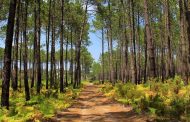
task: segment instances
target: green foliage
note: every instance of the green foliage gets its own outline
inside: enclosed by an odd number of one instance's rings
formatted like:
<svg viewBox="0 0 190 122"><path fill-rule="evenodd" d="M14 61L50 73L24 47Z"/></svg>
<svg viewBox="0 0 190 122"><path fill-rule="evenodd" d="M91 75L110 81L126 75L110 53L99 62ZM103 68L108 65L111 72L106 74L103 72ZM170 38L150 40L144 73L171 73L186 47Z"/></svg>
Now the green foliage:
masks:
<svg viewBox="0 0 190 122"><path fill-rule="evenodd" d="M94 80L98 80L99 75L101 71L101 65L98 63L94 62L92 65L91 72L92 70L91 75L91 80L93 81Z"/></svg>
<svg viewBox="0 0 190 122"><path fill-rule="evenodd" d="M110 92L113 88L114 87L110 84L107 84L103 86L101 90L102 92L106 93Z"/></svg>
<svg viewBox="0 0 190 122"><path fill-rule="evenodd" d="M10 106L11 106L9 110L7 110L4 108L0 108L0 121L25 121L32 120L30 121L46 119L51 117L54 116L55 112L58 110L64 109L68 107L72 104L72 100L78 96L81 89L73 89L71 86L66 89L67 92L63 94L60 93L56 90L50 90L42 89L42 91L41 95L34 95L32 96L30 101L25 101L24 96L25 95L21 92L14 92L11 90Z"/></svg>
<svg viewBox="0 0 190 122"><path fill-rule="evenodd" d="M156 109L151 107L148 108L150 113L151 114L155 115L156 113Z"/></svg>
<svg viewBox="0 0 190 122"><path fill-rule="evenodd" d="M124 104L128 104L133 106L134 110L138 113L140 113L143 111L147 112L151 115L157 118L158 122L160 120L166 121L167 120L181 120L186 121L190 119L189 117L190 113L190 92L189 94L190 89L190 85L186 86L185 87L183 80L179 77L177 76L173 79L169 79L164 82L166 83L157 82L153 81L146 84L137 85L130 83L123 84L119 83L114 86L114 87L110 84L106 84L102 87L102 91L107 95L111 97Z"/></svg>
<svg viewBox="0 0 190 122"><path fill-rule="evenodd" d="M135 98L138 98L142 96L141 92L136 90L137 85L136 87L135 85L131 83L127 83L127 84L122 85L124 84L117 84L116 87L116 93L118 93L118 96L124 98L136 100Z"/></svg>

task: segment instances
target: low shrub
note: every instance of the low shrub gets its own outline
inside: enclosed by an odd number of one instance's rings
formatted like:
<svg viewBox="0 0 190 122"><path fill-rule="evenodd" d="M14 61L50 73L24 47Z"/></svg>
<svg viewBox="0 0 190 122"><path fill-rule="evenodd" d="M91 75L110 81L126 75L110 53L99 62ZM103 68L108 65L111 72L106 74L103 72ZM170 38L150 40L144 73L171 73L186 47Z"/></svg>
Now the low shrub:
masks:
<svg viewBox="0 0 190 122"><path fill-rule="evenodd" d="M13 92L11 88L10 95L11 95L10 100L10 110L6 110L5 108L1 108L0 106L0 121L37 121L41 120L45 118L46 119L51 117L54 116L54 115L57 110L64 109L68 107L72 104L73 100L73 98L76 98L79 94L81 90L82 89L74 89L70 86L67 88L65 93L59 93L58 90L46 90L45 88L41 90L41 94L40 95L36 95L33 88L33 95L31 95L31 99L29 101L25 101L23 92Z"/></svg>
<svg viewBox="0 0 190 122"><path fill-rule="evenodd" d="M141 113L143 111L150 113L150 115L156 116L161 120L186 120L184 121L190 120L190 85L186 86L184 84L183 80L178 76L177 76L173 79L169 79L165 81L163 83L153 79L153 82L149 81L145 84L136 85L132 83L128 83L124 84L120 83L116 84L114 87L110 84L106 84L101 88L104 93L112 95L111 97L124 104L128 104L132 105L134 109L137 113Z"/></svg>

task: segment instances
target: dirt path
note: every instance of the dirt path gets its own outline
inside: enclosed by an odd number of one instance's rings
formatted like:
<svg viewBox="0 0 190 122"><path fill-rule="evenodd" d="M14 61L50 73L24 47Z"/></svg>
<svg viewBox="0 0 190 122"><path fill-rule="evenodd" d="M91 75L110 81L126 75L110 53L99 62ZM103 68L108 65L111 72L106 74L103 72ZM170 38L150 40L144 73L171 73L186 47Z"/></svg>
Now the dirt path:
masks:
<svg viewBox="0 0 190 122"><path fill-rule="evenodd" d="M133 112L131 107L124 107L124 106L109 99L99 92L99 87L96 85L88 84L90 85L85 86L84 90L81 93L78 99L76 99L76 103L74 103L74 105L67 109L61 112L58 112L58 113L54 119L55 121L68 122L106 122L145 122L147 117L138 115Z"/></svg>

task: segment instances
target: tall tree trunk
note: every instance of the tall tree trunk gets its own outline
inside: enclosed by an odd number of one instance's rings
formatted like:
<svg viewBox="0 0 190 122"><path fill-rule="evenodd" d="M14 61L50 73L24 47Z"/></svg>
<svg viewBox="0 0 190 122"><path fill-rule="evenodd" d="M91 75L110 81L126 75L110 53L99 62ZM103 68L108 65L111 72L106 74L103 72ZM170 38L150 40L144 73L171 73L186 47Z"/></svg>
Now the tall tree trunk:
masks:
<svg viewBox="0 0 190 122"><path fill-rule="evenodd" d="M125 26L124 31L123 29L124 37L124 41L125 39L124 46L124 71L123 69L124 73L123 71L124 76L123 81L125 84L129 79L128 75L129 77L128 73L129 75L128 70L128 41L127 30L127 26L126 28L127 24L126 19L126 13L127 15L126 11L125 4L123 0L119 1L121 2L122 6L124 12L123 23Z"/></svg>
<svg viewBox="0 0 190 122"><path fill-rule="evenodd" d="M48 22L48 32L46 46L46 52L47 50L46 54L47 52L46 57L46 89L48 89L48 85L49 75L48 67L49 69L49 49L50 35L50 26L51 28L50 24L51 26L50 20L51 22L51 6L52 0L50 0L49 3L49 9Z"/></svg>
<svg viewBox="0 0 190 122"><path fill-rule="evenodd" d="M186 19L186 24L187 28L186 28L188 43L187 42L188 47L186 48L188 48L187 52L188 50L187 54L188 52L187 57L188 59L186 69L187 67L186 77L187 75L187 81L186 81L188 85L188 78L190 70L190 1L188 0L184 0L185 13Z"/></svg>
<svg viewBox="0 0 190 122"><path fill-rule="evenodd" d="M41 36L41 21L40 17L41 7L41 0L37 0L38 9L37 18L38 21L37 26L37 92L39 95L41 88L41 62L40 47L41 46L40 43L41 38L40 40Z"/></svg>
<svg viewBox="0 0 190 122"><path fill-rule="evenodd" d="M129 18L131 18L131 14L132 15L132 19L130 19L129 20L129 24L131 28L130 34L131 46L131 66L132 64L131 68L132 72L131 70L132 76L132 82L136 84L137 84L137 73L136 58L136 45L135 30L135 24L134 9L134 4L133 0L130 0L129 14Z"/></svg>
<svg viewBox="0 0 190 122"><path fill-rule="evenodd" d="M128 62L129 64L128 57L128 39L127 34L127 30L125 27L124 31L125 35L124 34L125 38L125 57L124 55L125 59L125 64L124 68L125 66L124 75L124 80L125 84L129 79L128 70ZM125 21L125 23L126 23L126 22Z"/></svg>
<svg viewBox="0 0 190 122"><path fill-rule="evenodd" d="M111 16L112 18L111 5L110 0L108 1L109 13L109 31L110 45L110 83L111 81L113 86L115 83L114 75L113 64L113 45L112 30L112 23Z"/></svg>
<svg viewBox="0 0 190 122"><path fill-rule="evenodd" d="M28 81L28 65L27 67L28 61L28 44L27 29L27 25L28 11L28 2L29 1L25 0L25 7L24 5L25 10L24 23L23 37L24 39L24 50L25 48L24 53L23 59L24 61L24 79L25 93L25 97L26 101L30 100L30 95Z"/></svg>
<svg viewBox="0 0 190 122"><path fill-rule="evenodd" d="M88 3L90 1L87 1L85 7L85 11L83 21L81 30L79 35L79 39L76 43L76 48L77 46L76 51L76 66L75 77L75 81L76 83L74 84L78 84L77 87L78 87L81 82L81 66L80 62L81 54L80 56L81 50L81 45L84 34L84 30L87 22L86 19L87 19L87 15ZM76 85L74 85L74 88L76 88Z"/></svg>
<svg viewBox="0 0 190 122"><path fill-rule="evenodd" d="M148 11L148 7L147 0L144 0L144 9L145 23L146 29L147 43L147 47L148 51L147 49L149 61L150 67L150 77L151 77L155 78L156 76L155 60L154 50L154 46L153 42L152 35L150 28L150 25Z"/></svg>
<svg viewBox="0 0 190 122"><path fill-rule="evenodd" d="M22 44L23 40L23 36L21 36L20 49L20 62L19 60L20 64L19 68L20 66L20 72L19 70L20 77L19 81L20 81L19 87L21 90L22 86L22 56L23 58L22 54L23 56L22 52L23 48L22 49L23 45ZM21 35L24 35L22 33L21 31ZM22 5L22 4L21 3L21 5ZM22 7L21 6L21 8L22 8Z"/></svg>
<svg viewBox="0 0 190 122"><path fill-rule="evenodd" d="M190 0L184 0L185 12L186 19L187 25L187 29L188 43L188 61L190 64Z"/></svg>
<svg viewBox="0 0 190 122"><path fill-rule="evenodd" d="M137 28L137 33L138 47L138 65L137 78L138 84L142 83L141 82L141 54L142 56L141 51L141 40L140 27L140 17L139 13L140 15L139 10L138 8L138 14L137 18L138 16L137 21L137 25L138 23Z"/></svg>
<svg viewBox="0 0 190 122"><path fill-rule="evenodd" d="M33 71L32 75L31 88L35 87L34 86L34 83L36 79L36 70L37 64L36 66L37 62L37 5L35 4L37 4L35 0L35 2L34 5L35 3L34 8L34 41L33 46L34 44L33 53L33 67L32 71L33 69L32 73Z"/></svg>
<svg viewBox="0 0 190 122"><path fill-rule="evenodd" d="M133 0L131 0L132 14L132 28L133 32L132 30L133 34L133 49L134 61L134 65L133 63L134 67L134 76L135 78L134 79L136 80L133 82L137 84L138 83L137 80L137 65L136 61L137 63L136 58L136 35L135 30L136 32L135 27L135 16L134 9L135 5Z"/></svg>
<svg viewBox="0 0 190 122"><path fill-rule="evenodd" d="M144 36L144 46L145 50L144 48L145 53L144 51L145 58L144 65L144 83L148 82L147 81L147 66L148 52L147 54L148 49L146 48L148 48L147 43L147 36L146 31L146 27L145 25Z"/></svg>
<svg viewBox="0 0 190 122"><path fill-rule="evenodd" d="M77 81L76 79L77 75L77 71L76 73L77 69L77 58L76 60L77 56L77 43L76 40L74 44L75 48L75 54L74 67L74 79L73 88L76 88L77 86ZM77 37L77 33L75 29L75 34Z"/></svg>
<svg viewBox="0 0 190 122"><path fill-rule="evenodd" d="M15 69L14 73L13 86L13 90L17 90L18 84L18 47L19 37L19 33L20 27L19 29L20 25L20 0L17 0L17 6L16 21L16 30L15 37L16 45L15 54L14 71Z"/></svg>
<svg viewBox="0 0 190 122"><path fill-rule="evenodd" d="M65 66L65 70L66 68L65 73L66 73L65 76L65 84L67 88L68 84L68 49L69 41L68 43L69 39L69 35L67 33L66 46L66 53Z"/></svg>
<svg viewBox="0 0 190 122"><path fill-rule="evenodd" d="M73 29L71 27L71 57L70 61L71 59L70 64L70 70L71 80L71 84L73 84Z"/></svg>
<svg viewBox="0 0 190 122"><path fill-rule="evenodd" d="M106 30L107 38L108 52L108 68L109 66L108 71L108 78L106 78L110 81L108 82L111 82L111 59L110 61L111 57L110 54L111 56L110 52L111 48L110 50L110 41L109 34L109 30L108 29Z"/></svg>
<svg viewBox="0 0 190 122"><path fill-rule="evenodd" d="M63 92L64 90L63 81L64 83L64 67L63 52L63 43L64 39L63 38L64 24L64 0L62 0L61 5L61 19L62 17L61 22L61 29L60 44L60 92Z"/></svg>
<svg viewBox="0 0 190 122"><path fill-rule="evenodd" d="M167 0L165 0L165 28L166 30L165 35L165 39L167 43L168 54L167 58L168 56L168 62L167 60L168 68L166 75L167 73L167 77L174 77L173 72L172 54L171 47L171 39L170 34L171 36L170 32L171 33L170 16L170 14L169 1Z"/></svg>
<svg viewBox="0 0 190 122"><path fill-rule="evenodd" d="M102 26L102 84L104 84L104 28Z"/></svg>
<svg viewBox="0 0 190 122"><path fill-rule="evenodd" d="M123 72L122 74L123 70L123 41L122 34L123 34L122 30L123 32L122 28L119 35L119 39L118 46L119 48L118 53L117 62L119 66L118 67L118 72L117 76L118 74L118 79L117 80L123 81L123 74L122 76ZM119 18L119 22L118 27L121 28L123 24L122 21L122 17L120 14ZM121 10L120 11L121 13Z"/></svg>
<svg viewBox="0 0 190 122"><path fill-rule="evenodd" d="M46 28L46 89L48 89L48 81L49 79L48 72L49 74L48 69L49 53L49 30L47 26Z"/></svg>
<svg viewBox="0 0 190 122"><path fill-rule="evenodd" d="M164 34L162 28L163 28L161 24L160 29L160 34L161 48L161 69L160 67L161 74L161 78L162 82L164 82L166 73L165 64L165 43L163 42L165 42L163 38L164 36ZM160 21L162 24L163 20L162 22L163 18L162 20L162 14L160 14Z"/></svg>
<svg viewBox="0 0 190 122"><path fill-rule="evenodd" d="M50 80L50 88L52 88L55 82L55 29L54 25L55 27L54 23L55 25L54 21L55 15L54 14L50 17L52 17L52 37L51 52L51 65ZM55 6L55 1L53 1L53 11Z"/></svg>
<svg viewBox="0 0 190 122"><path fill-rule="evenodd" d="M16 9L16 5L17 1L15 0L10 0L9 10L8 21L6 35L5 47L4 58L4 65L3 72L4 72L3 76L2 89L1 102L1 106L6 106L8 110L9 106L9 95L10 79L11 65L11 61L12 45L13 39L14 25L15 13Z"/></svg>
<svg viewBox="0 0 190 122"><path fill-rule="evenodd" d="M185 32L185 19L184 8L183 4L184 2L183 0L179 0L180 16L180 39L181 39L180 41L181 45L180 43L181 47L181 55L180 53L181 57L181 62L180 73L182 74L182 78L184 79L186 86L188 83L188 70L187 55L186 47Z"/></svg>

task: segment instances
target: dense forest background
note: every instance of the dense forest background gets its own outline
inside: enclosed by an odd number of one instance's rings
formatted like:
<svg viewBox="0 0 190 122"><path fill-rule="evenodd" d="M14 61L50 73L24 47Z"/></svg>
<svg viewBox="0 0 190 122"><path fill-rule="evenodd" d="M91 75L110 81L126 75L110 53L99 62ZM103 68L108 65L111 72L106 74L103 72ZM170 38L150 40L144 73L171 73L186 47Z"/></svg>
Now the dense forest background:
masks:
<svg viewBox="0 0 190 122"><path fill-rule="evenodd" d="M185 116L187 119L190 114L188 110L190 101L188 91L190 89L189 85L190 63L190 0L88 0L0 0L0 38L1 40L0 45L0 68L1 100L1 106L8 109L15 104L9 102L21 94L27 102L35 99L39 100L38 96L45 98L49 95L62 94L66 95L69 90L75 95L80 91L81 86L81 81L99 81L100 84L104 84L103 91L109 93L114 91L119 101L129 104L134 103L137 110L148 110L157 115L161 114L174 117L178 115L178 120ZM98 36L101 40L101 55L98 62L95 62L92 55L87 48L91 43L89 36L89 32L99 32ZM167 114L163 114L162 106L169 106ZM148 93L148 98L141 98ZM130 99L129 94L135 97ZM144 95L139 93L143 91ZM170 102L165 103L168 99ZM146 92L147 88L149 92Z"/></svg>

